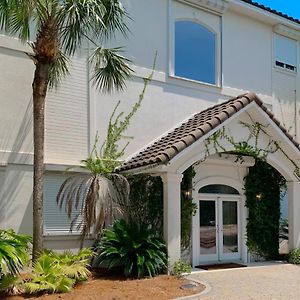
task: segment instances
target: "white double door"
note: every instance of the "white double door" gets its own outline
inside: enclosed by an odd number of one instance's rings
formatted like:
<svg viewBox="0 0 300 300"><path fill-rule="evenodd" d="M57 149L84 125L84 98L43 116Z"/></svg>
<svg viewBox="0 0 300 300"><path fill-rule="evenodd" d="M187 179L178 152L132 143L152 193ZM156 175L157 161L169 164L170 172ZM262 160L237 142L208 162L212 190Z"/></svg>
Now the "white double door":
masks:
<svg viewBox="0 0 300 300"><path fill-rule="evenodd" d="M207 195L199 197L199 225L200 245L199 249L200 253L200 263L205 262L239 260L241 259L240 248L240 218L239 213L240 197L232 195L228 196L215 196L217 195L210 196Z"/></svg>

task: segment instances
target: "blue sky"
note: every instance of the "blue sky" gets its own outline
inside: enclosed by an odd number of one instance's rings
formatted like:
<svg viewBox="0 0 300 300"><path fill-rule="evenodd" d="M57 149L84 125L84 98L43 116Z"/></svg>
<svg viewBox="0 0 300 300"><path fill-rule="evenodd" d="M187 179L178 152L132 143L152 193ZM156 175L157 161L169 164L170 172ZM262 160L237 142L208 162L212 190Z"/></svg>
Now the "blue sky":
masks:
<svg viewBox="0 0 300 300"><path fill-rule="evenodd" d="M288 14L288 15L298 19L300 19L300 0L254 0L254 1L259 3L277 10L284 13Z"/></svg>

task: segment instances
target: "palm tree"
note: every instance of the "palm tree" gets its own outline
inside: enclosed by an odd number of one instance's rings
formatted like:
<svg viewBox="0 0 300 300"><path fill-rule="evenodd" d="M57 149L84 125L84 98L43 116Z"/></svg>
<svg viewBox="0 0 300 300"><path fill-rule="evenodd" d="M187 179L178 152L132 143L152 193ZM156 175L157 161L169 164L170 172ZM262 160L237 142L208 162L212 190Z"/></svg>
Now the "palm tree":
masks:
<svg viewBox="0 0 300 300"><path fill-rule="evenodd" d="M38 253L43 249L43 186L44 164L44 126L45 100L48 89L57 86L64 76L68 75L68 59L74 55L77 49L83 45L92 45L94 49L88 60L94 73L92 78L97 86L103 91L108 92L114 89L123 89L127 78L132 70L127 66L128 60L119 54L120 48L106 49L101 46L118 32L126 36L128 29L125 23L128 15L118 0L0 0L0 29L9 34L16 35L24 42L28 40L33 52L28 54L35 64L35 71L32 85L33 91L33 116L34 138L34 171L33 194L33 260L37 258Z"/></svg>

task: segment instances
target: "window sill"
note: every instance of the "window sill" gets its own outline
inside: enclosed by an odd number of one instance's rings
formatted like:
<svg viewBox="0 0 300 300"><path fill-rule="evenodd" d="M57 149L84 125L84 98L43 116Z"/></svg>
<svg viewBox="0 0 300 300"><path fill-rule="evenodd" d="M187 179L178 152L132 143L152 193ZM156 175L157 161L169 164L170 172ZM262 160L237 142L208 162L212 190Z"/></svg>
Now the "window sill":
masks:
<svg viewBox="0 0 300 300"><path fill-rule="evenodd" d="M199 88L205 91L210 92L215 92L220 93L221 88L223 88L220 85L207 83L199 81L186 78L174 75L169 75L168 77L168 81L166 82L176 84L184 87L193 88L199 90Z"/></svg>
<svg viewBox="0 0 300 300"><path fill-rule="evenodd" d="M273 66L276 71L292 76L296 77L297 75L297 71L287 70L289 69L279 67L275 65Z"/></svg>
<svg viewBox="0 0 300 300"><path fill-rule="evenodd" d="M48 240L70 240L79 239L81 235L80 233L74 233L56 232L46 232L48 233L44 233L43 237ZM90 240L88 239L93 239L93 235L90 235L85 238L85 239Z"/></svg>

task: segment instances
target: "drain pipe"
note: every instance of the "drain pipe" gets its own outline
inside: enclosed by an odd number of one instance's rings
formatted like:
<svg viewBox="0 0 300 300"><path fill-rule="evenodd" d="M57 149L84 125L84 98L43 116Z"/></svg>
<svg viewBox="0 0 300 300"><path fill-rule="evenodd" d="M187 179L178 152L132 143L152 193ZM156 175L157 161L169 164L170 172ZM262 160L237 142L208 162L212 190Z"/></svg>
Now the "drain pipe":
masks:
<svg viewBox="0 0 300 300"><path fill-rule="evenodd" d="M297 123L298 116L297 118L298 113L297 108L297 91L295 88L294 93L294 119L295 131L294 135L296 140L297 140L297 131L298 133L297 126L298 121Z"/></svg>

